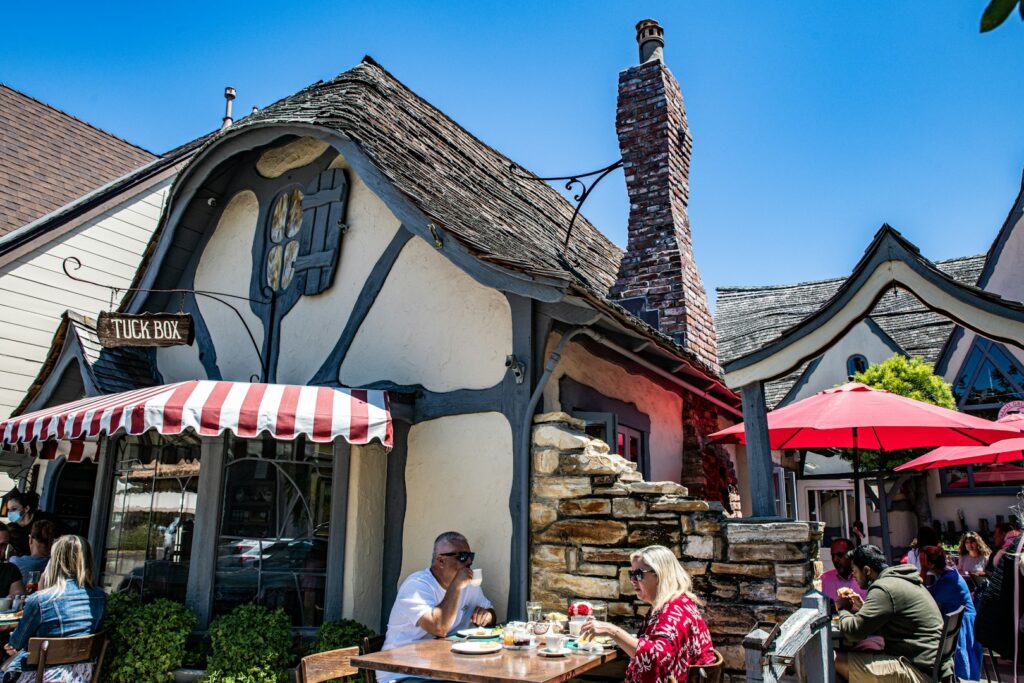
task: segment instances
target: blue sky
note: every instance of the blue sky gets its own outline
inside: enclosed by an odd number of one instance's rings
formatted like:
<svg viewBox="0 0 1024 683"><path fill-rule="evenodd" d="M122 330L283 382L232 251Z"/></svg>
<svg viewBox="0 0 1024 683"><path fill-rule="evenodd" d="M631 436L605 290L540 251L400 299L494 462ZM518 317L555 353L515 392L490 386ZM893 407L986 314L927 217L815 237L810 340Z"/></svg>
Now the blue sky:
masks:
<svg viewBox="0 0 1024 683"><path fill-rule="evenodd" d="M637 62L634 22L652 16L666 29L666 61L681 82L695 144L691 176L691 216L696 254L706 286L785 283L848 273L879 226L886 221L907 235L932 260L985 252L1019 190L1024 159L1024 25L1015 14L994 33L978 34L978 22L987 0L940 0L899 2L514 2L307 2L299 3L14 3L5 7L0 36L0 80L155 152L161 153L219 125L224 85L237 87L236 112L243 113L352 67L369 53L403 82L487 142L540 175L559 175L602 167L618 157L614 120L617 71ZM612 175L596 191L583 212L619 245L625 244L627 205L622 175Z"/></svg>

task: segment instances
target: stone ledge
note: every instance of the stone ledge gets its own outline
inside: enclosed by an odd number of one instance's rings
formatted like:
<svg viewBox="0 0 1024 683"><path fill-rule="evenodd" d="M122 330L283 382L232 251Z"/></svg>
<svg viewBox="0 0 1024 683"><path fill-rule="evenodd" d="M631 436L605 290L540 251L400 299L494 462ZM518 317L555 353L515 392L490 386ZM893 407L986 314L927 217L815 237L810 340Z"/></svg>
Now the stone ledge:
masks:
<svg viewBox="0 0 1024 683"><path fill-rule="evenodd" d="M672 482L647 482L642 481L629 483L628 487L629 493L636 494L652 495L654 494L669 495L686 496L688 492L685 486Z"/></svg>
<svg viewBox="0 0 1024 683"><path fill-rule="evenodd" d="M538 425L542 424L557 423L565 424L581 432L585 430L586 424L584 420L570 416L566 413L558 411L540 414L534 417L533 423Z"/></svg>
<svg viewBox="0 0 1024 683"><path fill-rule="evenodd" d="M770 543L808 543L813 539L812 524L816 527L818 523L806 522L778 522L760 523L740 522L732 520L727 520L724 525L727 540L731 543L765 544Z"/></svg>

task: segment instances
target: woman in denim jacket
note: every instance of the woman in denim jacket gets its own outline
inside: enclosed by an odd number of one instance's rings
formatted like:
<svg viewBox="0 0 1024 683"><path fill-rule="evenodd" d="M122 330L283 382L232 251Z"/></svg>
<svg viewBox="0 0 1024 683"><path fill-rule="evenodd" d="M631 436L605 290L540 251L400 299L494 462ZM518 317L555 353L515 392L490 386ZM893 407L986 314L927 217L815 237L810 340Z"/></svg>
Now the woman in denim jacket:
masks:
<svg viewBox="0 0 1024 683"><path fill-rule="evenodd" d="M23 615L5 648L7 653L14 656L5 668L4 681L18 680L25 665L29 637L65 637L89 635L97 632L106 609L106 593L94 586L91 575L92 557L87 541L80 536L68 535L60 538L52 545L50 560L42 577L43 589L29 596L25 602ZM77 664L48 668L44 681L67 681L90 680L92 664ZM34 680L34 673L25 673L24 680Z"/></svg>

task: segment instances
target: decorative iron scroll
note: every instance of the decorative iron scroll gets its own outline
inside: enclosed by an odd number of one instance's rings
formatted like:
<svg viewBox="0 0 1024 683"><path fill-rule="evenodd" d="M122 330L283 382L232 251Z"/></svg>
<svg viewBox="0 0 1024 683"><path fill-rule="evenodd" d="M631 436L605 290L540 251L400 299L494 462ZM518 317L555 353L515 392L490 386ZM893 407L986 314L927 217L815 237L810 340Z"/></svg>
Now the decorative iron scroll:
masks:
<svg viewBox="0 0 1024 683"><path fill-rule="evenodd" d="M516 177L527 180L544 182L553 181L567 181L564 186L567 191L574 192L573 198L576 202L575 210L569 222L563 244L562 253L566 253L574 224L581 210L582 206L593 190L609 173L623 166L623 161L620 159L607 166L590 172L558 177L539 177L521 172L520 167L512 161L509 167L510 173ZM589 186L581 179L594 177Z"/></svg>

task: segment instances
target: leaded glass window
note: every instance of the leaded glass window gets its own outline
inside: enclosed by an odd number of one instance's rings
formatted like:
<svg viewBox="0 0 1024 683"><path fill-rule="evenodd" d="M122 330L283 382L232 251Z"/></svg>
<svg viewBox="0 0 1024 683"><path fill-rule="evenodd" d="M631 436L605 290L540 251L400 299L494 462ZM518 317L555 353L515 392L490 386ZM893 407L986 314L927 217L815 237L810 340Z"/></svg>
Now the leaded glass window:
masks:
<svg viewBox="0 0 1024 683"><path fill-rule="evenodd" d="M300 247L299 234L302 227L303 211L302 206L303 192L297 187L281 193L274 203L270 219L269 232L270 243L266 259L266 284L276 292L283 292L291 285L295 274L295 261Z"/></svg>
<svg viewBox="0 0 1024 683"><path fill-rule="evenodd" d="M254 602L273 608L281 607L290 615L294 626L313 627L323 623L329 516L333 459L331 445L317 445L300 438L291 442L269 439L241 439L230 436L226 459L214 591L214 614L224 614L238 604Z"/></svg>
<svg viewBox="0 0 1024 683"><path fill-rule="evenodd" d="M103 558L101 584L108 592L133 592L149 596L184 600L191 555L200 465L199 439L189 434L171 437L148 433L139 437L125 437L118 440L115 451L114 478L110 513Z"/></svg>

